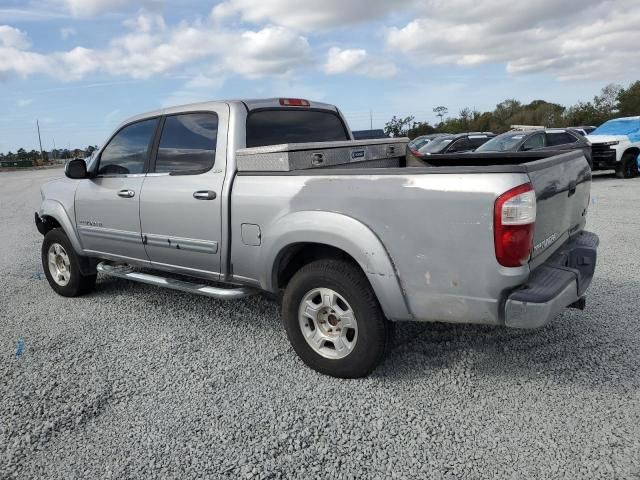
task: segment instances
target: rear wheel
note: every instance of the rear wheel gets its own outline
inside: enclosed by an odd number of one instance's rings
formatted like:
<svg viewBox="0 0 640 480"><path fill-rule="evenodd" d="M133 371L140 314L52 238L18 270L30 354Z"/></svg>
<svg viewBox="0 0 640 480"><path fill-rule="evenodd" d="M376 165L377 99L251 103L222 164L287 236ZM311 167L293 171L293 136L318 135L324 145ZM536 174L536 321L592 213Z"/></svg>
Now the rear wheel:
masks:
<svg viewBox="0 0 640 480"><path fill-rule="evenodd" d="M82 275L80 268L80 258L75 252L69 240L63 230L56 228L51 230L45 235L42 246L41 254L43 269L51 288L59 294L68 297L74 297L82 295L91 291L95 288L96 274L88 275Z"/></svg>
<svg viewBox="0 0 640 480"><path fill-rule="evenodd" d="M616 176L619 178L635 178L639 174L638 167L638 163L637 156L632 153L625 153L622 158L620 164L616 170Z"/></svg>
<svg viewBox="0 0 640 480"><path fill-rule="evenodd" d="M383 357L390 337L390 326L383 314L367 279L358 267L346 261L327 259L308 264L295 274L287 286L282 302L283 320L288 337L295 351L308 366L324 374L342 378L356 378L368 375L379 363Z"/></svg>

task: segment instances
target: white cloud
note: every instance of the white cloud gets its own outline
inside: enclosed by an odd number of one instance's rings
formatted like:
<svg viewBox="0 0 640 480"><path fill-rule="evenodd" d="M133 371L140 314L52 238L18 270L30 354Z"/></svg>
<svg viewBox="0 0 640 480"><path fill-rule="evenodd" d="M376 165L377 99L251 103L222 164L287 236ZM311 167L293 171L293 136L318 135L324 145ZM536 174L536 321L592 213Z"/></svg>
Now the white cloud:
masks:
<svg viewBox="0 0 640 480"><path fill-rule="evenodd" d="M164 0L139 0L135 1L127 0L62 0L62 2L71 14L78 17L91 17L102 13L115 11L130 10L133 8L148 8L164 4Z"/></svg>
<svg viewBox="0 0 640 480"><path fill-rule="evenodd" d="M0 25L0 74L14 72L23 77L39 72L49 72L52 62L47 56L33 52L27 51L30 46L27 35L20 30L10 26L4 25Z"/></svg>
<svg viewBox="0 0 640 480"><path fill-rule="evenodd" d="M131 31L112 40L104 49L91 49L79 46L67 51L52 53L47 55L29 51L29 42L24 32L9 26L0 26L0 72L15 72L23 76L42 73L69 80L78 80L90 74L99 72L117 76L125 75L137 79L142 79L172 71L196 61L207 61L225 68L228 72L236 73L249 78L257 78L268 75L281 76L309 63L311 58L311 48L306 38L284 27L270 26L254 31L228 31L197 21L192 24L182 23L172 27L168 27L161 16L143 13L136 18L125 22Z"/></svg>
<svg viewBox="0 0 640 480"><path fill-rule="evenodd" d="M217 5L212 12L212 16L217 19L222 19L234 15L240 15L243 20L254 23L267 23L279 25L298 30L311 30L321 28L328 28L352 23L361 22L384 16L414 2L413 0L318 0L228 0Z"/></svg>
<svg viewBox="0 0 640 480"><path fill-rule="evenodd" d="M324 72L328 75L348 74L347 73L363 75L371 77L390 77L396 75L397 69L393 63L377 59L371 58L365 49L341 49L337 47L331 47L327 54L327 59L323 67Z"/></svg>
<svg viewBox="0 0 640 480"><path fill-rule="evenodd" d="M0 25L0 47L20 49L26 49L30 47L30 43L26 34L20 30L16 28L6 25Z"/></svg>
<svg viewBox="0 0 640 480"><path fill-rule="evenodd" d="M29 98L27 99L20 99L17 101L17 105L20 107L25 107L33 103L33 99Z"/></svg>
<svg viewBox="0 0 640 480"><path fill-rule="evenodd" d="M306 38L299 35L292 31L282 27L267 27L259 31L249 31L242 33L238 39L227 46L228 50L225 54L225 65L230 70L250 78L256 78L266 75L287 75L292 71L311 63L311 48Z"/></svg>
<svg viewBox="0 0 640 480"><path fill-rule="evenodd" d="M77 32L76 32L75 28L71 27L64 27L60 29L60 35L62 39L67 39L72 36L76 35Z"/></svg>
<svg viewBox="0 0 640 480"><path fill-rule="evenodd" d="M386 40L389 51L406 53L411 60L419 63L452 64L471 66L490 63L505 64L509 73L549 73L561 79L592 78L624 78L640 68L640 60L635 47L640 41L640 30L637 26L640 19L634 0L569 0L559 3L555 0L540 0L536 2L508 2L504 0L490 0L479 2L472 0L424 0L423 5L425 15L413 20L401 28L388 29Z"/></svg>

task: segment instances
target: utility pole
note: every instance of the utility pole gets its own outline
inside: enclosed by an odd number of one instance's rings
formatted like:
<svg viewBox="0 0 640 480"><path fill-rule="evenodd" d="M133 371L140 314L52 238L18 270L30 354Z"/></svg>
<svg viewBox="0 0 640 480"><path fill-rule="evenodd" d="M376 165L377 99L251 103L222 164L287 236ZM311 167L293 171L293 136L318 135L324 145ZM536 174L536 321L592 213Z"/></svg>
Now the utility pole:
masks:
<svg viewBox="0 0 640 480"><path fill-rule="evenodd" d="M372 111L370 108L370 129L373 130L373 122L372 115Z"/></svg>
<svg viewBox="0 0 640 480"><path fill-rule="evenodd" d="M40 156L42 164L44 165L44 158L43 154L41 138L39 125L39 121L37 119L37 128L39 141L40 151Z"/></svg>

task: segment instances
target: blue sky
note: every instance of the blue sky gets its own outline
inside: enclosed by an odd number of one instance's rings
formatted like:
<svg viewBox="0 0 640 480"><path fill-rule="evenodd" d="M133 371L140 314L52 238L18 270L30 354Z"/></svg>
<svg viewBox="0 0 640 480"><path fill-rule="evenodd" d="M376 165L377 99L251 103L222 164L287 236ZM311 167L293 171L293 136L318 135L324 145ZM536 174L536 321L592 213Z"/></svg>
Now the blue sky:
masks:
<svg viewBox="0 0 640 480"><path fill-rule="evenodd" d="M226 0L221 2L144 0L36 0L30 1L0 0L0 109L0 152L37 147L36 118L40 121L44 149L100 144L121 121L132 115L164 106L212 99L278 96L300 97L335 103L342 109L354 129L368 128L372 110L374 127L380 127L394 115L415 115L416 119L434 122L433 106L446 105L452 114L467 106L487 111L508 97L528 101L539 98L567 105L592 98L607 82L626 83L640 78L640 58L635 47L640 39L639 18L632 0L581 0L518 2L499 0L348 0Z"/></svg>

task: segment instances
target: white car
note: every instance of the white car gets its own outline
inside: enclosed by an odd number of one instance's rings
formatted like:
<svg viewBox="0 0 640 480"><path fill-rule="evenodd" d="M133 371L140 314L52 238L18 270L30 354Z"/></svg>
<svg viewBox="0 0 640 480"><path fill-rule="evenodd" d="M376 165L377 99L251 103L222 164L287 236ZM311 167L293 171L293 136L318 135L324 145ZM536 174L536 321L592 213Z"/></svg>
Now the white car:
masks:
<svg viewBox="0 0 640 480"><path fill-rule="evenodd" d="M637 176L639 172L640 142L640 116L609 120L599 127L587 137L592 144L593 170L614 170L619 178L632 178Z"/></svg>

